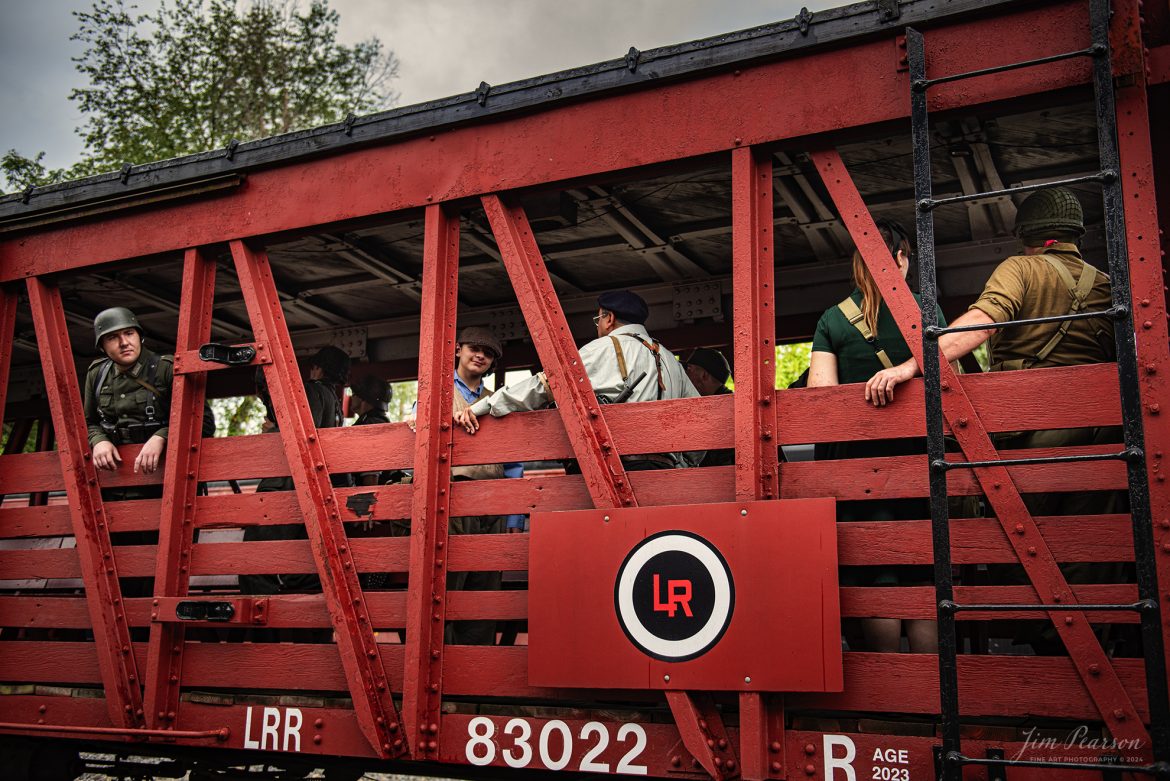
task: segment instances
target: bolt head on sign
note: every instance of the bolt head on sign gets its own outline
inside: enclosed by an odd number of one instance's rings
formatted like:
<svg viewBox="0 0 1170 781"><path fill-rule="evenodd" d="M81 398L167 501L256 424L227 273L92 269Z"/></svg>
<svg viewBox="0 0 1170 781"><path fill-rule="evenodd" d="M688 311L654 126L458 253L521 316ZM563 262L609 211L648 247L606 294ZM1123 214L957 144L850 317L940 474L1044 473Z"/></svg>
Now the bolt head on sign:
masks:
<svg viewBox="0 0 1170 781"><path fill-rule="evenodd" d="M842 685L835 509L832 499L801 499L657 507L646 507L533 514L530 549L529 632L529 683L533 686L778 692L791 691L841 691Z"/></svg>

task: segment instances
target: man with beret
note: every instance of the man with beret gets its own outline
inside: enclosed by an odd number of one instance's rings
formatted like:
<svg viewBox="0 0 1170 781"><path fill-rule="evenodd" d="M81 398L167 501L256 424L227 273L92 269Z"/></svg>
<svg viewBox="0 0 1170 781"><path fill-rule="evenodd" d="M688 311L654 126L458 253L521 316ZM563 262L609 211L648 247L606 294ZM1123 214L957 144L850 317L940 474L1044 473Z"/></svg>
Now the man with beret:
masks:
<svg viewBox="0 0 1170 781"><path fill-rule="evenodd" d="M633 402L698 397L699 393L674 355L649 335L644 324L650 314L646 301L629 290L603 293L598 299L598 314L593 318L598 337L579 350L582 363L597 396L613 400L641 375L646 375L633 388L627 400ZM479 428L478 417L488 413L497 418L516 411L541 409L552 400L545 375L541 372L476 401L455 416L456 423L473 435ZM623 463L628 470L660 469L695 466L702 457L702 453L668 453L623 456Z"/></svg>
<svg viewBox="0 0 1170 781"><path fill-rule="evenodd" d="M702 396L725 395L733 393L726 384L731 375L730 366L725 356L718 350L700 347L694 350L684 364L687 375ZM720 466L733 465L735 461L735 448L707 451L700 466Z"/></svg>

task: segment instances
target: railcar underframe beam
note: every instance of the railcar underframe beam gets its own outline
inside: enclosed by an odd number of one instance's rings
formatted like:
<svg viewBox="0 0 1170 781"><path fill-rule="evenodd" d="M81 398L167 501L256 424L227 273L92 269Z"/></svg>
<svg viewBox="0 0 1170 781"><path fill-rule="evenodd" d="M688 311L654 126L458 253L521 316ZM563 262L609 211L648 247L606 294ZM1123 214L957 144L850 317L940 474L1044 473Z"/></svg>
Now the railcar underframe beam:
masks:
<svg viewBox="0 0 1170 781"><path fill-rule="evenodd" d="M401 756L407 750L401 738L398 712L390 693L387 676L381 662L352 553L343 527L339 505L292 348L280 298L266 253L254 250L240 241L232 241L231 250L259 351L267 345L271 362L263 367L310 545L337 640L337 644L359 726L369 742L381 757Z"/></svg>
<svg viewBox="0 0 1170 781"><path fill-rule="evenodd" d="M837 150L821 150L810 153L825 185L916 360L922 365L923 355L919 308L902 278ZM972 470L1042 604L1073 604L1077 600L1026 506L1007 466L991 466ZM1142 741L1133 745L1149 745L1150 737L1135 706L1082 611L1052 611L1048 615L1106 725L1115 738ZM980 417L950 364L941 359L944 416L968 461L999 461L999 456Z"/></svg>

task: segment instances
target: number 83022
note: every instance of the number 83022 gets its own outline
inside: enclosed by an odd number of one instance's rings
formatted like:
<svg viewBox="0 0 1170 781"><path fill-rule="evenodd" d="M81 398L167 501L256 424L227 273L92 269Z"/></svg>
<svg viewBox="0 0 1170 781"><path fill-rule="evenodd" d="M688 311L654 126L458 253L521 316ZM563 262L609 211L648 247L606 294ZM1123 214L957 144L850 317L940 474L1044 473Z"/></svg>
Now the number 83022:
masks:
<svg viewBox="0 0 1170 781"><path fill-rule="evenodd" d="M611 738L609 726L597 721L586 722L577 732L564 721L554 719L539 724L539 732L535 733L533 723L523 718L510 718L497 735L496 721L481 715L468 721L468 737L465 747L466 760L472 765L485 766L494 763L498 756L508 767L523 768L534 764L556 771L567 769L575 756L582 756L574 771L647 775L647 766L635 763L647 746L647 733L640 724L624 723L617 727L615 751L625 749L614 765L602 759L610 748Z"/></svg>

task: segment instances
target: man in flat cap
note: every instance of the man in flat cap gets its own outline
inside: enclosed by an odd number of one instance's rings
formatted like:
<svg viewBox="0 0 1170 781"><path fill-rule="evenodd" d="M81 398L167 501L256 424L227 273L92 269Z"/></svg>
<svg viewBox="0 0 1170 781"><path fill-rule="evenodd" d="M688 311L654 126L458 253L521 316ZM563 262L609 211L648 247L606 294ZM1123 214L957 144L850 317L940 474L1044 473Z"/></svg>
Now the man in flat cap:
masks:
<svg viewBox="0 0 1170 781"><path fill-rule="evenodd" d="M593 318L598 337L580 349L581 362L597 395L610 400L616 399L640 376L626 400L632 402L698 397L698 392L673 354L650 336L644 325L649 313L646 301L629 290L603 293L598 299L598 314ZM541 372L476 401L455 416L455 421L473 435L479 428L478 417L487 414L498 417L517 411L541 409L552 400L545 375ZM628 470L660 469L696 466L703 453L668 453L623 456L623 463Z"/></svg>

